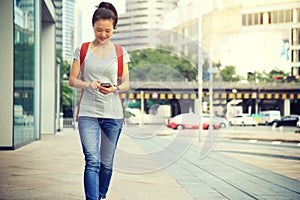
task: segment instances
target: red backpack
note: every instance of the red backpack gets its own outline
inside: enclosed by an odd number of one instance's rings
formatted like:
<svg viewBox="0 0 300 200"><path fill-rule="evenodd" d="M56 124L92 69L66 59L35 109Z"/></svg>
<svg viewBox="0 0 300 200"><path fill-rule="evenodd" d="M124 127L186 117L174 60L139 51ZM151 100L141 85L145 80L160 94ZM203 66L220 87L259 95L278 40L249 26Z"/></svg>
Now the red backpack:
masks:
<svg viewBox="0 0 300 200"><path fill-rule="evenodd" d="M122 83L123 65L123 50L121 46L115 44L115 48L118 61L118 66L117 81L117 85L119 85ZM86 55L89 45L90 42L86 42L81 45L80 54L80 65L81 75L83 78L84 70L84 65L83 63L86 56ZM80 107L81 100L83 95L83 90L82 88L80 98L77 109L76 116L76 121L78 120L78 116ZM119 93L120 99L121 101L121 93Z"/></svg>
<svg viewBox="0 0 300 200"><path fill-rule="evenodd" d="M121 82L123 71L123 50L121 46L115 44L116 53L118 61L118 74L117 76L118 86ZM87 51L89 46L89 42L85 42L87 43L83 43L80 50L80 68L83 76L84 69L84 65L83 63L86 56Z"/></svg>

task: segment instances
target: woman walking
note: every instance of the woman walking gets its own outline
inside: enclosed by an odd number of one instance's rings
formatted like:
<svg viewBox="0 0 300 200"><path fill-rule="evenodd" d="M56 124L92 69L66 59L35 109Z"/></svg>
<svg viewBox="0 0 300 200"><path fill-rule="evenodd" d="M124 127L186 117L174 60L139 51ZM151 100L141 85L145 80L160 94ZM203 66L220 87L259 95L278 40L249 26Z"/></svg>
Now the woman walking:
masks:
<svg viewBox="0 0 300 200"><path fill-rule="evenodd" d="M71 69L69 83L72 87L82 89L81 99L78 106L78 128L85 160L84 181L85 195L87 200L93 200L106 199L106 195L110 184L113 168L113 160L118 141L123 125L123 111L122 104L119 97L119 92L129 90L129 74L128 67L129 57L126 49L122 47L122 59L119 59L116 51L116 47L110 40L111 37L118 21L118 15L116 9L111 3L105 2L101 2L95 11L92 18L92 26L94 31L95 39L91 42L87 44L85 55L81 55L83 51L81 46L74 51L74 57ZM118 61L122 60L122 71L120 83L118 83ZM82 57L85 58L83 62Z"/></svg>

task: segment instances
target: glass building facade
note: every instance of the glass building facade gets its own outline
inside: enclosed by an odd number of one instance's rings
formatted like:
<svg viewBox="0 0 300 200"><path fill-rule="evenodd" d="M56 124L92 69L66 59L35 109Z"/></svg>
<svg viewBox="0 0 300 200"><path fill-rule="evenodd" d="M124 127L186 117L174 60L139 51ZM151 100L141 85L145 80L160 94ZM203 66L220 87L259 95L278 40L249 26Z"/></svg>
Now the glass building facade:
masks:
<svg viewBox="0 0 300 200"><path fill-rule="evenodd" d="M35 68L34 45L35 39L34 12L34 0L19 0L15 1L14 8L14 78L14 131L13 138L15 146L19 146L23 144L37 139L36 137L34 125L34 106Z"/></svg>
<svg viewBox="0 0 300 200"><path fill-rule="evenodd" d="M59 71L56 64L55 49L55 8L52 0L16 0L12 1L2 1L0 9L1 16L0 20L0 24L3 28L0 33L0 41L5 50L0 53L0 65L4 66L0 75L0 91L1 95L0 114L0 150L7 149L14 149L36 140L41 139L41 135L46 134L52 134L56 133L56 123L59 111L57 108L59 103L57 89L59 84L57 77Z"/></svg>

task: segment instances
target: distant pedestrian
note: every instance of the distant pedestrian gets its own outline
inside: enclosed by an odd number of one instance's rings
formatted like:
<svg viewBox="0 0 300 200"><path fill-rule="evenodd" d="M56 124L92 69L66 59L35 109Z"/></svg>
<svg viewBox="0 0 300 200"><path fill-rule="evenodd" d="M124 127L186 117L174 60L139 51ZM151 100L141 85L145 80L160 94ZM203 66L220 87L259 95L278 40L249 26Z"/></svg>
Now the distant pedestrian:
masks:
<svg viewBox="0 0 300 200"><path fill-rule="evenodd" d="M118 141L123 125L123 111L122 104L119 97L119 92L128 90L130 86L129 81L129 74L128 67L129 57L126 49L122 47L123 53L123 71L119 85L117 80L118 64L118 60L115 46L110 39L118 21L118 15L116 9L111 3L105 2L101 2L95 11L92 18L92 26L94 31L95 39L89 43L84 62L83 61L84 68L81 68L80 61L81 46L77 48L74 53L74 58L70 74L69 84L73 87L82 89L82 94L80 102L78 106L78 128L85 158L84 182L85 194L87 200L93 200L106 199L107 192L110 184L113 168L113 160ZM79 74L83 74L82 78Z"/></svg>

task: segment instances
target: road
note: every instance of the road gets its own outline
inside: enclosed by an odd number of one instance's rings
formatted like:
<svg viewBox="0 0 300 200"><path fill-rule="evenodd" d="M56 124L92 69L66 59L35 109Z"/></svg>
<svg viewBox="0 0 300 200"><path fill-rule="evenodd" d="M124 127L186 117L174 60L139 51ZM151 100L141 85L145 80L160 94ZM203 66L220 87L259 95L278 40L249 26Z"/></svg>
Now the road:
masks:
<svg viewBox="0 0 300 200"><path fill-rule="evenodd" d="M200 141L197 130L187 130L175 131L168 129L161 125L152 125L140 127L133 125L128 125L125 130L125 135L132 139L141 149L139 154L133 153L128 150L124 151L131 154L130 159L139 164L132 168L121 166L121 170L129 172L142 173L165 169L181 186L185 188L194 199L300 199L300 146L293 143L283 143L276 141L260 141L244 140L223 138L220 131L215 131L210 133L204 132ZM235 131L239 133L256 132L259 134L270 130L270 127L264 126L260 127L230 127L227 131ZM285 133L294 131L294 128L284 128ZM146 161L146 157L151 158L153 162Z"/></svg>

